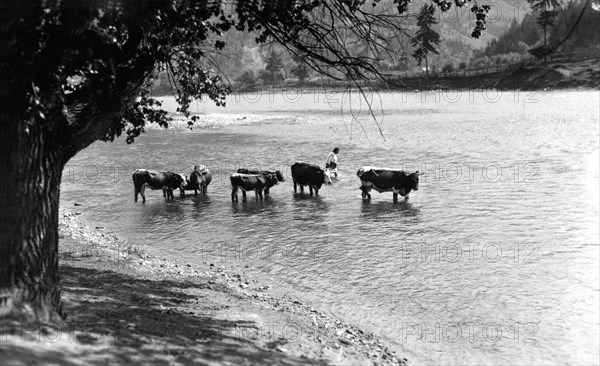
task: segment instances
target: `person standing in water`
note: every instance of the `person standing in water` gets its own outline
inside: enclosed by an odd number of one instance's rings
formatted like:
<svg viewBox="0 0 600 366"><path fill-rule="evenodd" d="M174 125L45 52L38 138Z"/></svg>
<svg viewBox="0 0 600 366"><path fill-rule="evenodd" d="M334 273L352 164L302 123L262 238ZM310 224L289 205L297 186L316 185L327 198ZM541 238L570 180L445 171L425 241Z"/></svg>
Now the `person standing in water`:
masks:
<svg viewBox="0 0 600 366"><path fill-rule="evenodd" d="M335 147L333 150L328 156L325 163L325 168L328 169L337 176L338 175L337 164L338 158L337 160L337 155L339 151L339 148Z"/></svg>

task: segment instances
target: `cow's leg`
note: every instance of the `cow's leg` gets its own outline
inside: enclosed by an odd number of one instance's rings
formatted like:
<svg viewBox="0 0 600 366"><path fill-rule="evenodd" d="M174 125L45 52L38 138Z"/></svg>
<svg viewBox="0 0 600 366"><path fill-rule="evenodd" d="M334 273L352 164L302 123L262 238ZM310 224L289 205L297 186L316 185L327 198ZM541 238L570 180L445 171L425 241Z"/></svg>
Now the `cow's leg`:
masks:
<svg viewBox="0 0 600 366"><path fill-rule="evenodd" d="M310 184L309 187L308 185L309 189L310 196L313 196L313 188Z"/></svg>
<svg viewBox="0 0 600 366"><path fill-rule="evenodd" d="M319 189L318 188L314 188L315 191L315 195L318 196L319 195L318 191L319 193Z"/></svg>
<svg viewBox="0 0 600 366"><path fill-rule="evenodd" d="M237 186L235 186L232 188L231 199L232 197L232 202L234 202L238 201L237 192L238 189Z"/></svg>
<svg viewBox="0 0 600 366"><path fill-rule="evenodd" d="M198 193L197 189L194 189L194 196L197 196L197 191Z"/></svg>
<svg viewBox="0 0 600 366"><path fill-rule="evenodd" d="M181 188L180 189L180 197L185 197L185 190Z"/></svg>
<svg viewBox="0 0 600 366"><path fill-rule="evenodd" d="M141 190L140 188L140 193L142 197L143 201L144 204L145 202L145 191L146 185L142 185Z"/></svg>
<svg viewBox="0 0 600 366"><path fill-rule="evenodd" d="M207 194L207 185L205 185L201 188L204 188L202 189L202 193L205 197Z"/></svg>
<svg viewBox="0 0 600 366"><path fill-rule="evenodd" d="M244 201L248 200L247 199L246 195L246 191L242 189L243 202Z"/></svg>
<svg viewBox="0 0 600 366"><path fill-rule="evenodd" d="M297 193L297 184L295 180L294 183L294 193Z"/></svg>
<svg viewBox="0 0 600 366"><path fill-rule="evenodd" d="M269 188L265 189L264 192L265 196L268 196L269 194Z"/></svg>
<svg viewBox="0 0 600 366"><path fill-rule="evenodd" d="M360 188L362 192L362 198L365 199L365 198L370 200L371 198L371 194L370 196L369 189L367 187L361 186Z"/></svg>
<svg viewBox="0 0 600 366"><path fill-rule="evenodd" d="M304 185L300 185L300 190L303 195L304 193Z"/></svg>
<svg viewBox="0 0 600 366"><path fill-rule="evenodd" d="M393 195L393 202L396 203L398 202L398 193L394 192Z"/></svg>
<svg viewBox="0 0 600 366"><path fill-rule="evenodd" d="M137 202L138 200L138 195L140 191L137 187L134 187L134 202Z"/></svg>
<svg viewBox="0 0 600 366"><path fill-rule="evenodd" d="M173 189L171 188L170 187L167 191L168 198L171 200L175 199L174 198Z"/></svg>

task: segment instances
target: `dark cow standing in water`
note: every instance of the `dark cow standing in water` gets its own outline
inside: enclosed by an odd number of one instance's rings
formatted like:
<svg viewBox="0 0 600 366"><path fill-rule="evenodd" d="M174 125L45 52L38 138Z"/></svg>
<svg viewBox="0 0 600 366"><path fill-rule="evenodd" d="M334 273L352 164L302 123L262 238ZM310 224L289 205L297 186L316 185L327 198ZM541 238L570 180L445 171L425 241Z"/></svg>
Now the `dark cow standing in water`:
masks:
<svg viewBox="0 0 600 366"><path fill-rule="evenodd" d="M411 190L418 190L419 178L422 174L417 171L415 173L407 174L403 171L399 170L372 168L368 167L363 167L358 170L357 175L360 179L362 184L360 188L362 192L363 199L371 199L370 190L374 189L380 193L385 192L393 192L393 202L397 203L399 194L407 199Z"/></svg>
<svg viewBox="0 0 600 366"><path fill-rule="evenodd" d="M283 175L280 170L271 171L261 170L250 170L246 168L239 168L236 173L247 174L267 174L274 175L277 179L277 183L285 181ZM270 192L269 191L270 187L269 187L264 190L264 194L267 196Z"/></svg>
<svg viewBox="0 0 600 366"><path fill-rule="evenodd" d="M266 190L278 183L277 177L273 174L243 174L237 173L231 175L230 179L232 187L232 202L238 201L237 193L238 189L242 189L243 200L246 201L246 191L255 191L255 195L256 199L263 199L262 192Z"/></svg>
<svg viewBox="0 0 600 366"><path fill-rule="evenodd" d="M145 192L146 186L154 190L163 189L163 196L169 199L173 199L173 189L181 188L184 183L185 179L182 175L175 173L142 169L138 169L133 173L134 193L134 201L138 202L138 194L141 194L144 203L145 201Z"/></svg>
<svg viewBox="0 0 600 366"><path fill-rule="evenodd" d="M196 196L199 190L203 195L207 195L207 186L212 182L212 176L209 170L203 165L195 166L188 180L186 177L186 183L181 187L180 192L180 196L185 196L185 190L194 190L194 196Z"/></svg>
<svg viewBox="0 0 600 366"><path fill-rule="evenodd" d="M323 184L332 184L330 171L321 169L318 165L305 163L306 162L296 162L291 167L292 176L294 184L294 192L297 193L297 186L299 186L302 193L304 192L304 186L309 186L310 196L313 196L313 189L316 195Z"/></svg>

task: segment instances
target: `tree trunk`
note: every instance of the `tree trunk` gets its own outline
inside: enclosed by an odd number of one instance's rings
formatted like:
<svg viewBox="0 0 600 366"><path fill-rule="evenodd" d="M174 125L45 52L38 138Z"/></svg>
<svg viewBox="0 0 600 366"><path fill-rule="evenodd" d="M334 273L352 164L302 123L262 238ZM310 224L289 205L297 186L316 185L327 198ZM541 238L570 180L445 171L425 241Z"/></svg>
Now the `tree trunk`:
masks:
<svg viewBox="0 0 600 366"><path fill-rule="evenodd" d="M2 254L0 258L0 317L8 314L30 316L42 320L50 320L64 315L60 300L58 264L58 210L61 175L64 164L56 146L48 141L48 135L41 127L28 126L16 116L8 116L6 112L1 115L3 130L0 136L0 164L1 168L0 181L0 198L1 216L0 239L2 243Z"/></svg>
<svg viewBox="0 0 600 366"><path fill-rule="evenodd" d="M58 210L61 173L66 160L61 147L55 142L58 133L48 121L25 120L26 101L24 97L27 84L15 70L15 38L11 28L27 8L19 2L4 2L0 7L0 243L0 317L11 316L32 315L39 320L49 320L64 315L60 300L58 264Z"/></svg>
<svg viewBox="0 0 600 366"><path fill-rule="evenodd" d="M544 28L544 63L547 67L548 64L547 59L547 25L545 25Z"/></svg>

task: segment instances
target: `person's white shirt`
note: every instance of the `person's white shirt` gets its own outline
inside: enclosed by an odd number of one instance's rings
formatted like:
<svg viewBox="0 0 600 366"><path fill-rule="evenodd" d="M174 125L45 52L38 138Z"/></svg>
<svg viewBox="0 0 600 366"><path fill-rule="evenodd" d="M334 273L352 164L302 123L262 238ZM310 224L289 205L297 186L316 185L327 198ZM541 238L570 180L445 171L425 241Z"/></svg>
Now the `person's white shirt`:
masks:
<svg viewBox="0 0 600 366"><path fill-rule="evenodd" d="M326 165L332 163L332 162L336 164L337 166L337 155L333 152L331 152L328 156L325 163Z"/></svg>

